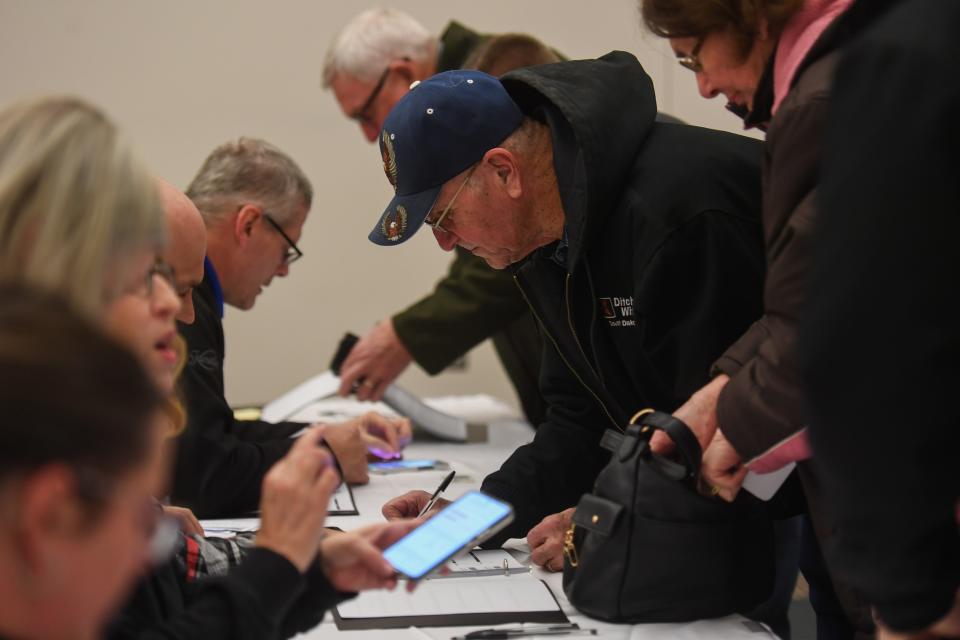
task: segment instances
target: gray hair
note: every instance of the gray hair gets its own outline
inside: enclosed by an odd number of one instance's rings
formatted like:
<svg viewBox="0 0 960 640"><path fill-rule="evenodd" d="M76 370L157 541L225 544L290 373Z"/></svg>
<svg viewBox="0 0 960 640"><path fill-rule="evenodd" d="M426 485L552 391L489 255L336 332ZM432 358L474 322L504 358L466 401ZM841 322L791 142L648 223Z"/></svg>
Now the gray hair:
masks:
<svg viewBox="0 0 960 640"><path fill-rule="evenodd" d="M103 112L78 98L50 97L13 105L0 113L0 281L26 285L59 294L76 309L90 317L99 317L110 298L118 293L124 261L139 251L162 248L165 237L165 224L153 177Z"/></svg>
<svg viewBox="0 0 960 640"><path fill-rule="evenodd" d="M292 158L268 142L252 138L242 137L237 140L220 145L207 158L185 192L198 208L208 227L229 213L231 208L247 203L256 203L267 209L275 216L278 223L283 224L293 213L293 207L301 203L309 208L312 202L313 190L310 181Z"/></svg>
<svg viewBox="0 0 960 640"><path fill-rule="evenodd" d="M397 9L377 7L363 12L357 15L340 30L327 50L322 72L322 87L329 88L335 77L341 73L363 81L374 81L392 60L406 58L418 62L425 61L436 55L437 39L420 23L408 14Z"/></svg>

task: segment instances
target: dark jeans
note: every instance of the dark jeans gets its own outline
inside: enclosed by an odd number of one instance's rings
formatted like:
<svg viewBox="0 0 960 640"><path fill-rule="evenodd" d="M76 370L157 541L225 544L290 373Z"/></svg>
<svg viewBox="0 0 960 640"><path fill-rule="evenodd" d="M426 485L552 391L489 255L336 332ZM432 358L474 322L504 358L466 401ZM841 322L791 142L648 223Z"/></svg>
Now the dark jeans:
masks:
<svg viewBox="0 0 960 640"><path fill-rule="evenodd" d="M819 544L809 517L802 516L803 521L801 539L800 568L808 583L811 606L816 614L817 634L818 640L854 640L856 631L846 615L836 594L823 557Z"/></svg>
<svg viewBox="0 0 960 640"><path fill-rule="evenodd" d="M751 612L745 613L746 617L766 623L782 640L790 640L791 634L788 614L798 575L798 568L801 549L801 529L803 516L796 516L774 522L774 540L776 559L774 587L770 597Z"/></svg>

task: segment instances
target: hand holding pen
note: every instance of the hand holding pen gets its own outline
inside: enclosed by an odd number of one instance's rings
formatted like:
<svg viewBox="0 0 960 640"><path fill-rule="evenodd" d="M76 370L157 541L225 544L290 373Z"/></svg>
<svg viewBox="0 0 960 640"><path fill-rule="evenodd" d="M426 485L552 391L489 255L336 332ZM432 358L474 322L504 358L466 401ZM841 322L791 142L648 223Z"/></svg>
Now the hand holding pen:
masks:
<svg viewBox="0 0 960 640"><path fill-rule="evenodd" d="M451 483L455 475L455 471L451 470L449 474L444 479L436 490L431 496L427 503L425 504L416 517L423 518L436 503L440 495Z"/></svg>

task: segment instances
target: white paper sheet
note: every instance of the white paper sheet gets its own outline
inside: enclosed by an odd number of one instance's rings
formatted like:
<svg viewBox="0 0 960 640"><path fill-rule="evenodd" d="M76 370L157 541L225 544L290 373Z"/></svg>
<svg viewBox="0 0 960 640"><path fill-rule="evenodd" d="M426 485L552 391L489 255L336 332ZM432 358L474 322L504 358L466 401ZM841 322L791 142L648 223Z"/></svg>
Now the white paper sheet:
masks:
<svg viewBox="0 0 960 640"><path fill-rule="evenodd" d="M446 563L450 573L446 575L440 574L434 574L428 579L441 579L446 580L454 578L488 576L503 576L512 574L529 572L529 568L518 561L504 549L492 549L488 550L476 549Z"/></svg>
<svg viewBox="0 0 960 640"><path fill-rule="evenodd" d="M305 407L320 399L335 394L340 384L339 377L328 370L307 380L290 391L264 406L261 416L262 420L275 423L289 419Z"/></svg>
<svg viewBox="0 0 960 640"><path fill-rule="evenodd" d="M356 515L358 511L354 501L353 496L346 483L341 483L332 495L328 507L328 514L333 515Z"/></svg>
<svg viewBox="0 0 960 640"><path fill-rule="evenodd" d="M631 631L630 640L701 640L705 638L712 640L752 640L777 639L776 635L763 625L739 615L732 615L725 618L697 621L689 623L665 624L648 624L636 625Z"/></svg>
<svg viewBox="0 0 960 640"><path fill-rule="evenodd" d="M405 583L401 582L394 591L379 590L363 592L356 599L339 605L338 612L342 618L368 618L510 612L559 611L559 607L552 594L544 583L529 575L519 574L510 576L457 578L422 581L412 594L406 591Z"/></svg>
<svg viewBox="0 0 960 640"><path fill-rule="evenodd" d="M256 517L249 518L215 519L209 519L199 520L206 534L212 537L224 537L215 534L228 533L253 532L258 531L260 526L260 519Z"/></svg>

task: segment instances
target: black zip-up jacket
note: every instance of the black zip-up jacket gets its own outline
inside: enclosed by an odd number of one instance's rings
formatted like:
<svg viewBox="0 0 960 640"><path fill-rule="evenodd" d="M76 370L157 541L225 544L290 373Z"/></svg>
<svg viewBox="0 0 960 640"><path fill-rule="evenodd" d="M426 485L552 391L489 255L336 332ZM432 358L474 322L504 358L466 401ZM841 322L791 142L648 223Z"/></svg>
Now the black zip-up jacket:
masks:
<svg viewBox="0 0 960 640"><path fill-rule="evenodd" d="M760 143L744 137L685 125L654 122L656 105L651 81L633 55L616 51L597 60L573 61L512 72L503 78L504 86L526 114L545 120L551 128L555 169L565 217L566 241L545 246L514 267L516 280L546 333L540 385L549 410L532 443L520 448L482 484L484 491L512 502L516 512L515 522L491 544L512 536L522 536L544 516L575 505L610 457L598 444L605 429L623 429L635 412L648 406L671 412L708 381L709 365L760 315L764 263L760 221Z"/></svg>
<svg viewBox="0 0 960 640"><path fill-rule="evenodd" d="M206 272L203 282L193 293L196 320L192 325L178 323L178 330L188 344L188 361L180 378L178 389L184 401L187 415L187 428L178 438L171 499L171 503L188 507L200 518L230 517L249 513L258 509L263 477L272 465L284 456L294 442L288 437L305 426L300 423L268 423L260 421L237 421L225 397L223 371L225 352L224 334L218 303L212 282L214 275Z"/></svg>
<svg viewBox="0 0 960 640"><path fill-rule="evenodd" d="M194 580L172 561L163 565L141 581L119 615L110 625L105 635L108 640L218 640L266 640L286 638L319 625L327 610L354 595L335 591L316 563L303 575L285 558L267 549L255 548L228 575Z"/></svg>

